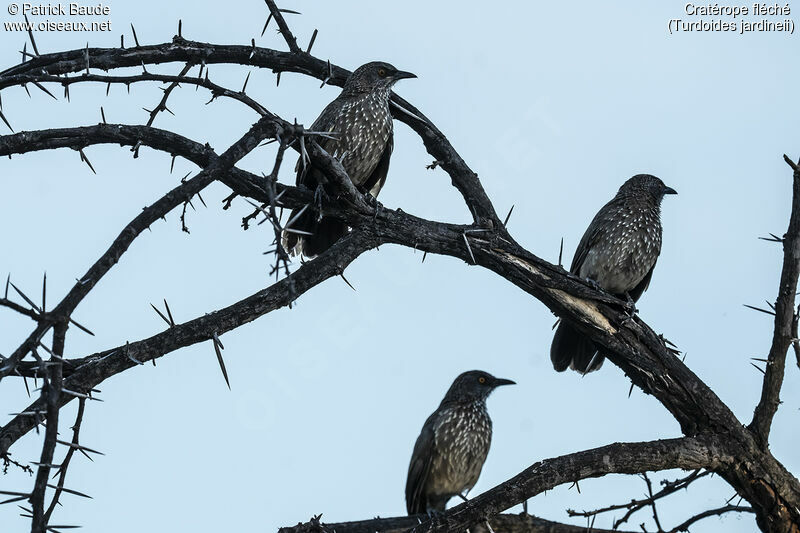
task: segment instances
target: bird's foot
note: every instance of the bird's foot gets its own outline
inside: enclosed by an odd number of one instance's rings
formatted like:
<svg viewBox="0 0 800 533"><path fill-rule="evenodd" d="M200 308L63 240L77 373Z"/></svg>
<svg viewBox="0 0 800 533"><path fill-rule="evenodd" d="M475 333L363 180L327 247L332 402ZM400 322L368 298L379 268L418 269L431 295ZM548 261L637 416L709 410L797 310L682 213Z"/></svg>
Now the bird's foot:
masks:
<svg viewBox="0 0 800 533"><path fill-rule="evenodd" d="M440 522L444 519L445 511L441 511L432 509L428 509L426 513L429 519L434 522Z"/></svg>
<svg viewBox="0 0 800 533"><path fill-rule="evenodd" d="M364 199L368 206L370 206L374 211L373 216L373 220L377 219L382 211L383 207L381 203L371 194L367 192L364 195Z"/></svg>
<svg viewBox="0 0 800 533"><path fill-rule="evenodd" d="M603 289L598 283L598 282L591 278L586 277L585 280L593 289L600 291L604 290Z"/></svg>
<svg viewBox="0 0 800 533"><path fill-rule="evenodd" d="M625 295L627 302L623 305L627 316L622 320L622 325L624 325L635 317L638 312L638 310L635 305L635 302L632 298L629 293L626 292Z"/></svg>
<svg viewBox="0 0 800 533"><path fill-rule="evenodd" d="M314 192L313 201L315 210L319 213L323 212L322 211L322 207L323 199L328 197L322 185L318 184Z"/></svg>

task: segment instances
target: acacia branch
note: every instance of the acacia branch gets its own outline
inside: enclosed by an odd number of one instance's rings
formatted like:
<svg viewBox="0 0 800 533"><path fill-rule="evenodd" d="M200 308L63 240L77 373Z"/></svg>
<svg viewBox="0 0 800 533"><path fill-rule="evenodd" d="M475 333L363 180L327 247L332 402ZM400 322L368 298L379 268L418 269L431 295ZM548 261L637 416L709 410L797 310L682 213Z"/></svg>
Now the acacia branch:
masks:
<svg viewBox="0 0 800 533"><path fill-rule="evenodd" d="M402 533L415 526L419 525L420 521L427 518L423 516L402 516L404 517L381 518L359 521L335 523L321 523L318 518L296 526L279 528L279 533ZM488 521L492 529L505 533L627 533L623 531L592 528L557 522L522 513L523 514L500 514L493 517ZM484 523L479 523L468 529L471 533L491 533Z"/></svg>
<svg viewBox="0 0 800 533"><path fill-rule="evenodd" d="M208 167L191 179L175 188L137 215L122 231L106 251L79 280L57 306L48 315L52 320L42 320L28 337L7 359L4 366L0 371L0 379L12 373L17 363L36 346L51 326L55 323L68 321L75 308L100 280L118 261L138 235L160 218L183 202L187 201L223 174L268 136L274 137L282 131L271 118L262 118L238 141L219 157L211 161ZM26 134L22 133L14 136L25 138Z"/></svg>
<svg viewBox="0 0 800 533"><path fill-rule="evenodd" d="M40 314L36 311L25 307L7 298L0 298L0 307L5 307L17 312L18 313L38 321L40 318Z"/></svg>
<svg viewBox="0 0 800 533"><path fill-rule="evenodd" d="M629 320L621 307L598 302L614 302L618 300L593 289L585 283L514 245L490 237L469 237L474 257L480 265L490 269L537 297L557 313L575 319L593 339L608 349L611 359L622 367L643 390L656 395L681 422L688 434L695 434L701 430L732 432L731 441L738 442L743 454L752 452L747 436L736 431L741 425L726 406L667 348L659 336L638 319ZM375 232L382 242L395 242L430 252L449 255L471 260L462 238L468 227L426 221L398 211L383 210L376 216L353 215L352 221L356 227ZM797 483L775 460L770 460L767 471L753 472L742 471L739 475L779 480L786 485L787 495L797 498Z"/></svg>
<svg viewBox="0 0 800 533"><path fill-rule="evenodd" d="M51 359L51 364L47 367L46 378L39 400L40 406L45 408L47 421L44 440L33 491L30 500L32 508L32 533L44 533L47 528L47 516L45 512L45 493L58 435L58 427L59 415L62 398L62 365L57 359L64 354L65 338L67 327L67 322L62 322L55 325L53 337L53 355Z"/></svg>
<svg viewBox="0 0 800 533"><path fill-rule="evenodd" d="M741 457L752 456L754 447L731 412L665 345L662 339L638 319L628 320L617 299L593 289L585 282L542 260L492 232L477 233L481 238L469 236L471 250L467 250L463 239L470 227L431 222L397 211L381 210L375 217L352 212L348 221L361 230L372 232L383 242L394 242L426 251L454 256L489 268L541 300L556 313L576 320L585 333L607 349L610 359L623 368L638 386L657 396L678 419L687 434L696 434L699 430L721 431L729 435L730 443ZM726 466L729 481L735 486L749 488L741 491L758 502L777 483L778 492L791 501L798 501L798 482L775 460L768 456L749 461L745 469ZM792 505L783 505L783 509L791 513Z"/></svg>
<svg viewBox="0 0 800 533"><path fill-rule="evenodd" d="M571 509L566 510L569 516L590 518L608 512L625 509L626 513L620 518L614 521L613 527L616 528L627 522L630 517L637 512L648 506L653 506L655 502L678 491L686 488L694 481L710 474L710 471L704 471L696 470L683 478L673 481L666 481L662 482L664 488L656 493L647 498L630 500L630 502L612 505L591 511L575 511Z"/></svg>
<svg viewBox="0 0 800 533"><path fill-rule="evenodd" d="M282 13L273 0L264 0L269 8L271 17L274 17L278 25L280 33L281 33L287 43L291 52L298 53L302 52L297 43L295 38L284 19Z"/></svg>
<svg viewBox="0 0 800 533"><path fill-rule="evenodd" d="M108 124L99 124L92 126L54 129L24 132L0 137L0 156L29 153L35 151L63 148L81 149L91 145L104 144L118 144L124 146L146 146L174 156L180 156L201 168L203 168L220 158L211 147L166 130L138 125ZM269 196L264 186L264 178L232 166L219 176L219 180L241 194L258 200L268 202ZM277 183L275 188L284 203L301 205L310 201L312 197L311 192ZM302 128L292 126L284 131L288 140L302 134Z"/></svg>
<svg viewBox="0 0 800 533"><path fill-rule="evenodd" d="M83 72L88 57L93 68L108 70L125 67L176 62L209 64L220 63L248 65L270 69L275 72L296 72L316 78L329 84L341 87L349 75L350 71L301 51L287 52L252 46L220 45L189 41L176 36L171 43L137 47L132 49L112 48L91 48L41 55L0 73L0 89L20 84L23 80L20 76L54 75ZM394 93L391 99L396 119L409 125L422 139L428 151L452 179L453 184L462 195L473 216L474 221L480 226L490 226L499 230L503 225L476 174L457 152L443 133L414 106Z"/></svg>
<svg viewBox="0 0 800 533"><path fill-rule="evenodd" d="M297 297L330 277L340 275L349 264L362 253L379 244L374 237L362 232L354 232L313 261L307 263L287 277L265 289L227 307L170 328L163 332L143 340L108 349L81 359L79 364L64 381L64 388L86 394L107 378L137 365L163 356L180 348L212 339L215 334L221 335L272 311L291 304ZM18 414L0 430L0 455L4 454L12 444L35 426L35 418L27 414ZM42 408L42 400L38 399L26 409L25 413L34 412ZM73 396L62 395L60 399L61 407L72 400ZM70 365L75 366L78 361L72 361Z"/></svg>
<svg viewBox="0 0 800 533"><path fill-rule="evenodd" d="M705 511L693 516L671 530L667 533L672 533L685 532L689 531L689 526L703 519L714 516L719 516L731 512L740 512L753 513L754 511L752 507L728 505L722 507Z"/></svg>
<svg viewBox="0 0 800 533"><path fill-rule="evenodd" d="M760 400L755 410L750 427L757 437L763 449L768 447L768 439L772 421L780 403L780 391L784 379L785 361L788 350L796 336L797 314L795 310L795 298L800 270L800 168L784 155L785 160L793 169L793 185L792 206L788 229L782 240L784 255L778 295L775 307L774 332L771 346L767 360Z"/></svg>
<svg viewBox="0 0 800 533"><path fill-rule="evenodd" d="M613 473L631 474L675 468L690 469L702 468L712 462L712 457L721 451L717 445L701 439L684 438L632 443L618 443L537 462L514 477L470 500L448 510L440 517L435 517L409 529L409 533L440 533L461 531L483 522L504 511L556 486ZM719 460L730 459L723 456Z"/></svg>
<svg viewBox="0 0 800 533"><path fill-rule="evenodd" d="M73 432L72 444L75 445L69 447L62 462L57 471L59 478L55 491L50 504L44 516L44 524L48 523L57 504L59 504L59 499L64 491L67 470L73 456L79 445L79 436L85 408L86 398L78 397L79 403L75 422L72 428Z"/></svg>
<svg viewBox="0 0 800 533"><path fill-rule="evenodd" d="M145 72L137 75L109 75L87 74L65 77L44 74L36 75L25 74L15 77L16 84L21 85L28 83L56 83L66 87L77 83L92 82L109 84L120 84L127 85L144 82L158 82L174 84L184 84L202 87L209 90L212 95L212 100L221 97L229 98L240 102L253 110L260 115L264 116L269 114L266 108L251 97L247 96L244 92L234 91L210 81L208 77L195 77L184 75L168 75Z"/></svg>
<svg viewBox="0 0 800 533"><path fill-rule="evenodd" d="M151 126L158 114L163 111L167 111L171 113L166 105L170 95L174 89L178 86L179 81L173 81L166 88L159 103L149 112L149 117L146 126ZM180 72L177 77L180 78L185 76L193 66L191 63L187 63Z"/></svg>
<svg viewBox="0 0 800 533"><path fill-rule="evenodd" d="M473 215L474 226L461 226L425 221L399 211L368 213L335 202L324 209L337 211L371 245L389 242L456 257L494 271L543 302L558 315L575 321L576 329L597 343L614 363L621 367L637 386L656 397L675 416L687 438L678 441L695 443L697 435L716 435L714 453L692 463L691 468L707 468L716 471L753 504L760 528L783 532L800 521L800 483L770 455L765 445L773 414L771 399L757 409L753 426L767 426L760 447L752 433L744 429L727 406L668 349L664 340L639 318L629 319L617 300L519 247L502 226L479 180L438 129L414 107L395 95L391 96L395 117L412 127L423 140L428 151L448 173ZM181 61L187 63L237 63L269 68L276 72L300 72L339 86L346 80L347 71L294 49L289 53L260 48L213 45L186 41L179 37L171 43L132 49L90 49L39 56L0 74L0 88L20 84L20 76L55 75L81 71L90 57L93 68L114 68ZM204 339L221 329L200 321L202 332L188 330L184 339L169 337L177 327L133 345L143 351L140 358L121 348L122 353L102 352L83 361L66 380L75 380L74 391L130 367L139 362ZM456 524L495 514L499 507L519 498L515 491L524 486L529 493L538 491L537 472L526 471L528 477L487 496L483 495L448 512L447 517L456 517ZM229 167L218 176L238 194L272 202L268 188L248 174ZM18 417L0 431L0 450L5 451L25 430ZM777 400L783 373L784 349L779 372L765 378L765 393ZM325 268L324 254L266 291L280 287L307 267ZM664 452L665 468L680 466L680 457ZM236 327L247 313L241 308L230 317L229 329ZM615 445L614 453L624 453L626 449L651 443ZM451 524L427 524L440 531ZM587 477L603 473L589 469ZM350 237L333 249L352 241ZM577 457L590 451L564 457Z"/></svg>

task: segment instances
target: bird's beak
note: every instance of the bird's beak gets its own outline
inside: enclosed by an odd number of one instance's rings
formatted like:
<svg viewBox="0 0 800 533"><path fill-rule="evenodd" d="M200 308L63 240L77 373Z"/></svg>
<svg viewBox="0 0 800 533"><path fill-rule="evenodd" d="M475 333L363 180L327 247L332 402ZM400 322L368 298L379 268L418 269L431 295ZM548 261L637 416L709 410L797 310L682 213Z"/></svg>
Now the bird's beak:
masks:
<svg viewBox="0 0 800 533"><path fill-rule="evenodd" d="M396 80L413 78L417 78L418 77L414 74L410 72L404 71L398 71L392 76Z"/></svg>
<svg viewBox="0 0 800 533"><path fill-rule="evenodd" d="M506 385L512 385L517 383L509 379L497 378L494 383L495 387Z"/></svg>
<svg viewBox="0 0 800 533"><path fill-rule="evenodd" d="M676 190L670 187L665 186L664 193L665 194L678 194Z"/></svg>

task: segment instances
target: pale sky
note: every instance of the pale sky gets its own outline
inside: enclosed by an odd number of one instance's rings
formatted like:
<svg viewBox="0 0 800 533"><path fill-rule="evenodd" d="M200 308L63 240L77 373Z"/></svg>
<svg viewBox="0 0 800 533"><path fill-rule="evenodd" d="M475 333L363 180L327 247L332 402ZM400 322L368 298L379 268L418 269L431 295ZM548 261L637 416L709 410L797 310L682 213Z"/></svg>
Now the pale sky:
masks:
<svg viewBox="0 0 800 533"><path fill-rule="evenodd" d="M508 228L517 240L539 256L554 262L563 236L567 265L588 222L628 176L653 173L680 192L663 204L664 246L651 285L638 304L642 318L686 352L686 363L748 424L758 399L762 375L750 365L751 357L765 357L771 340L771 318L742 307L775 300L781 261L780 247L756 238L787 230L792 176L781 155L800 156L798 36L781 33L668 33L669 19L686 18L683 1L568 2L320 2L285 0L278 5L304 13L287 18L303 47L318 27L313 53L349 69L379 59L420 76L395 87L439 126L480 178L500 214L515 206ZM555 318L543 305L493 273L454 260L389 245L361 256L345 271L356 292L336 278L303 295L292 309L279 310L222 337L232 390L226 388L210 343L184 349L103 382L99 401L87 405L80 440L107 454L91 463L76 455L67 486L94 496L92 501L66 495L52 523L82 525L85 532L276 530L320 514L329 522L405 514L403 492L410 453L419 430L457 374L476 367L519 383L499 390L488 400L495 430L492 448L474 494L485 491L539 460L614 442L679 437L679 425L657 401L636 389L628 399L629 381L611 364L586 377L551 370L549 348ZM46 270L50 305L63 296L133 216L197 168L180 158L169 175L170 156L144 149L136 160L127 149L111 145L86 148L97 176L69 149L0 160L0 274L36 296ZM243 232L239 221L252 210L242 199L222 212L227 187L215 184L202 195L210 208L188 213L189 235L180 232L179 210L141 236L78 309L74 317L97 333L93 338L71 328L66 353L73 358L159 333L165 325L149 306L167 299L177 321L185 321L234 302L269 285L271 229L266 224ZM180 17L186 39L286 49L274 25L260 38L268 7L257 0L173 2L110 2L112 32L36 33L39 52L119 44L119 33L132 45L131 22L142 44L166 43L176 33ZM58 102L31 86L31 98L19 87L2 91L3 112L17 131L96 124L103 106L107 121L142 125L162 94L157 85L138 84L127 94L124 87L72 86L68 104L60 87L50 87ZM395 149L382 203L440 221L468 222L467 210L443 170L425 170L432 159L410 128L396 122ZM237 102L220 100L207 106L208 92L183 86L154 124L223 150L246 131L258 116ZM284 73L279 88L268 70L252 69L247 93L284 118L309 125L339 90L299 75ZM633 476L581 481L581 494L564 486L530 500L531 513L567 522L566 508L589 509L642 497L645 483ZM800 472L797 444L800 402L800 370L790 364L771 440L771 451L794 473ZM661 523L671 528L697 512L724 504L734 490L716 478L703 480L660 506ZM29 332L33 323L0 309L0 353L9 354ZM8 379L0 386L0 424L29 404L22 383ZM16 64L27 35L0 29L0 69ZM750 514L703 522L692 531L755 532ZM211 65L211 81L239 90L249 69ZM31 433L11 449L17 460L38 461L42 439ZM254 173L271 169L274 152L267 147L250 154L240 165ZM2 531L25 531L29 526L14 505L0 507ZM0 478L0 490L29 490L34 480L14 471ZM72 424L75 405L62 410L62 435ZM652 521L645 511L631 520L628 530ZM172 64L147 69L176 75L183 65ZM291 183L293 160L284 165L283 180ZM613 516L600 516L594 526L610 527Z"/></svg>

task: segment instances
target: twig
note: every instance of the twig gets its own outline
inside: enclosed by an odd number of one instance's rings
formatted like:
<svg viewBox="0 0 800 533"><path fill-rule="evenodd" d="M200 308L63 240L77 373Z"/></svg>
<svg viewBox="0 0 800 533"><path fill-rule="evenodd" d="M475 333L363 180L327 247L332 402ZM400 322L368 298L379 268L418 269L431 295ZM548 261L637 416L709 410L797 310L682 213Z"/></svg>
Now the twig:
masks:
<svg viewBox="0 0 800 533"><path fill-rule="evenodd" d="M651 505L656 501L685 488L695 481L710 474L710 470L702 471L698 469L687 476L671 481L662 481L663 488L653 495L648 478L646 480L650 493L648 498L636 499L626 503L612 505L591 511L583 511L579 512L570 509L566 510L569 516L574 516L589 517L613 511L625 509L626 513L621 518L614 521L613 528L615 529L628 521L632 515L644 508Z"/></svg>
<svg viewBox="0 0 800 533"><path fill-rule="evenodd" d="M60 496L63 490L68 467L76 449L75 447L70 447L67 451L61 465L58 470L57 474L59 478L56 489L49 506L45 514L45 523L49 523L50 518L55 508L59 501ZM79 398L78 408L75 423L72 428L73 434L72 443L79 446L79 437L85 406L85 398Z"/></svg>
<svg viewBox="0 0 800 533"><path fill-rule="evenodd" d="M278 8L273 0L264 0L269 8L272 17L274 17L278 25L280 33L282 34L291 52L296 53L300 53L301 51L294 36L289 29L281 12L293 12L289 10L282 10ZM269 20L268 18L267 25Z"/></svg>
<svg viewBox="0 0 800 533"><path fill-rule="evenodd" d="M755 511L752 507L729 505L718 508L709 510L708 510L693 516L671 530L668 532L671 533L685 532L689 531L689 526L705 518L713 516L718 516L730 512L743 512L752 513Z"/></svg>
<svg viewBox="0 0 800 533"><path fill-rule="evenodd" d="M792 206L789 224L783 243L784 256L777 300L774 309L774 330L761 392L761 397L754 413L753 419L749 427L754 433L764 449L768 448L768 442L772 421L780 403L780 392L784 377L785 361L788 350L796 336L793 332L796 328L797 316L795 312L795 298L800 270L800 264L797 260L800 255L800 168L784 154L784 159L793 171L793 187Z"/></svg>
<svg viewBox="0 0 800 533"><path fill-rule="evenodd" d="M178 85L178 81L173 81L165 90L160 101L156 107L154 107L150 114L149 118L146 124L148 126L152 125L158 113L162 111L167 111L171 112L166 105L168 99L171 93ZM183 78L194 65L191 63L187 63L178 75L179 79Z"/></svg>
<svg viewBox="0 0 800 533"><path fill-rule="evenodd" d="M45 513L44 501L48 478L58 435L58 424L61 401L62 373L62 365L58 363L49 366L47 370L47 378L41 390L41 401L45 404L47 411L46 418L47 422L45 436L33 491L30 499L32 511L32 533L46 533L48 517ZM63 322L55 325L53 339L53 349L54 355L63 356L66 331L68 326Z"/></svg>

